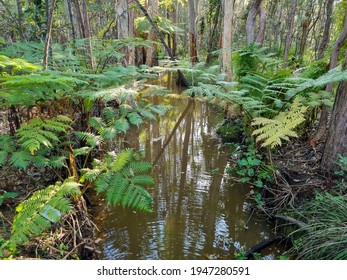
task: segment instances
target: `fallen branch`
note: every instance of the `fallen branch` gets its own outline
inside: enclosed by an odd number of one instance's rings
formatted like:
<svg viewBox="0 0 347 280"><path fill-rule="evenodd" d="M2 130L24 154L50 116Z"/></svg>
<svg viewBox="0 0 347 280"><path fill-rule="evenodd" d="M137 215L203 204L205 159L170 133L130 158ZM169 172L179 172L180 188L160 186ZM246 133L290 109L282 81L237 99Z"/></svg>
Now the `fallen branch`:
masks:
<svg viewBox="0 0 347 280"><path fill-rule="evenodd" d="M287 237L279 235L277 236L273 236L268 238L256 245L247 251L245 255L246 259L250 259L254 258L254 254L259 252L274 244L283 240Z"/></svg>
<svg viewBox="0 0 347 280"><path fill-rule="evenodd" d="M284 220L296 225L302 229L302 228L306 228L308 225L305 223L297 220L293 218L288 216L278 215L274 215L273 217L275 218Z"/></svg>

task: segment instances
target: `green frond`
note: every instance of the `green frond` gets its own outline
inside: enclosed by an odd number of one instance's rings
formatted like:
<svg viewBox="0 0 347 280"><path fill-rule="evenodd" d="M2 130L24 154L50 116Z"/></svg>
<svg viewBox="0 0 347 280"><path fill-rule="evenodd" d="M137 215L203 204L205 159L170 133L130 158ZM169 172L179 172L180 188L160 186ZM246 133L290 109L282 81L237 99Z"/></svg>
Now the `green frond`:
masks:
<svg viewBox="0 0 347 280"><path fill-rule="evenodd" d="M79 195L81 194L79 187L81 186L70 179L66 179L63 183L58 182L44 189L34 192L32 196L18 205L16 209L17 213L14 219L11 230L12 234L9 240L6 241L1 247L1 249L8 246L15 247L24 244L29 241L30 238L40 235L44 231L51 227L51 223L58 223L63 215L71 211L73 207L68 197Z"/></svg>
<svg viewBox="0 0 347 280"><path fill-rule="evenodd" d="M107 107L102 110L102 113L105 120L108 125L112 125L115 121L117 118L117 114L114 108L110 107Z"/></svg>
<svg viewBox="0 0 347 280"><path fill-rule="evenodd" d="M119 130L118 132L117 128L112 126L113 127L108 127L102 130L100 134L103 138L110 140L111 140L115 139L118 134Z"/></svg>
<svg viewBox="0 0 347 280"><path fill-rule="evenodd" d="M121 202L124 195L129 189L128 190L129 181L125 178L119 173L116 173L111 176L106 192L106 197L109 203L116 205Z"/></svg>
<svg viewBox="0 0 347 280"><path fill-rule="evenodd" d="M86 132L75 131L74 133L79 140L87 143L90 147L94 147L98 145L102 142L102 140L101 136L96 135L92 133Z"/></svg>
<svg viewBox="0 0 347 280"><path fill-rule="evenodd" d="M91 169L85 168L87 169L82 169L80 170L83 175L81 177L80 182L88 181L91 182L95 181L98 177L103 171L102 169L94 168L95 169Z"/></svg>
<svg viewBox="0 0 347 280"><path fill-rule="evenodd" d="M24 170L28 168L29 164L30 164L32 159L31 155L28 151L24 150L20 150L22 151L13 152L10 158L10 161L13 166Z"/></svg>
<svg viewBox="0 0 347 280"><path fill-rule="evenodd" d="M149 107L150 110L158 114L159 115L163 115L169 111L171 108L172 110L172 106L164 105L153 105Z"/></svg>
<svg viewBox="0 0 347 280"><path fill-rule="evenodd" d="M148 172L152 169L152 165L151 164L147 162L137 161L133 161L129 163L126 171L125 171L127 176L132 176L136 174L140 174L143 173Z"/></svg>
<svg viewBox="0 0 347 280"><path fill-rule="evenodd" d="M254 126L260 126L259 128L253 131L252 135L256 136L256 142L263 142L261 147L265 147L269 146L273 148L278 145L280 146L283 140L289 141L289 137L297 137L297 133L293 130L301 123L305 120L304 114L308 107L300 106L299 99L296 99L293 104L289 111L285 112L280 112L277 116L272 119L263 118L259 117L253 119L252 124Z"/></svg>
<svg viewBox="0 0 347 280"><path fill-rule="evenodd" d="M133 149L126 149L117 154L117 155L114 162L113 163L111 168L112 172L117 172L123 169L132 159L134 153Z"/></svg>
<svg viewBox="0 0 347 280"><path fill-rule="evenodd" d="M18 141L24 149L29 151L33 156L42 146L50 148L54 147L54 143L59 141L58 133L65 133L70 127L67 123L72 121L68 118L64 117L56 117L58 118L44 120L40 118L35 118L31 120L27 123L22 124L20 128L17 131L17 135L20 137Z"/></svg>
<svg viewBox="0 0 347 280"><path fill-rule="evenodd" d="M102 118L96 117L90 117L88 121L89 125L95 129L99 132L106 126L106 124L103 120Z"/></svg>
<svg viewBox="0 0 347 280"><path fill-rule="evenodd" d="M137 111L141 114L140 115L148 119L152 120L156 120L156 116L150 112L150 111L145 108L141 108Z"/></svg>
<svg viewBox="0 0 347 280"><path fill-rule="evenodd" d="M85 147L77 148L73 150L73 154L76 156L81 155L87 155L91 150L91 148L87 146L88 147Z"/></svg>
<svg viewBox="0 0 347 280"><path fill-rule="evenodd" d="M111 172L107 172L99 175L95 181L96 189L97 194L98 194L107 190L109 185L110 179L111 181L112 174Z"/></svg>
<svg viewBox="0 0 347 280"><path fill-rule="evenodd" d="M6 151L0 151L0 166L2 166L6 163L8 154Z"/></svg>
<svg viewBox="0 0 347 280"><path fill-rule="evenodd" d="M14 58L10 58L6 56L2 55L0 55L0 73L5 72L12 75L20 73L26 73L35 71L39 69L40 69L40 67L36 65L30 63L22 59Z"/></svg>
<svg viewBox="0 0 347 280"><path fill-rule="evenodd" d="M154 181L152 177L143 173L150 171L152 167L150 163L135 161L134 158L134 151L131 149L126 149L117 154L113 153L107 153L105 156L103 161L94 162L93 169L84 169L83 174L81 178L81 182L87 181L94 182L97 193L106 193L106 197L108 202L114 205L120 204L124 207L131 207L139 210L148 211L152 210L152 198L143 187L144 186L154 185Z"/></svg>
<svg viewBox="0 0 347 280"><path fill-rule="evenodd" d="M130 127L130 125L128 121L126 121L128 120L124 118L121 118L117 119L114 123L114 127L118 130L125 133Z"/></svg>
<svg viewBox="0 0 347 280"><path fill-rule="evenodd" d="M342 71L339 66L338 67L331 70L325 74L316 79L301 79L303 82L298 85L298 86L291 89L287 92L287 96L290 98L294 97L296 95L309 89L320 88L330 83L336 83L342 81L346 81L347 79L347 70Z"/></svg>
<svg viewBox="0 0 347 280"><path fill-rule="evenodd" d="M154 185L155 182L154 181L152 177L147 175L136 175L131 178L131 182L136 185Z"/></svg>
<svg viewBox="0 0 347 280"><path fill-rule="evenodd" d="M127 117L129 121L132 125L134 125L138 126L143 123L143 120L141 116L136 112L132 112L128 114L127 113Z"/></svg>
<svg viewBox="0 0 347 280"><path fill-rule="evenodd" d="M50 156L48 160L48 165L53 168L57 169L65 167L67 167L66 163L66 159L68 159L64 156Z"/></svg>

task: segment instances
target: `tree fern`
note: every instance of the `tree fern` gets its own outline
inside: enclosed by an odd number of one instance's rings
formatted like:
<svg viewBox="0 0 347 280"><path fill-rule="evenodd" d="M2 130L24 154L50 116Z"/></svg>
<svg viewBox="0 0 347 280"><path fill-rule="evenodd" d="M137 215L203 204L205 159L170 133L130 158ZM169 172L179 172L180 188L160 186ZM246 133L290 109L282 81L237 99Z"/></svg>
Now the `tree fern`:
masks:
<svg viewBox="0 0 347 280"><path fill-rule="evenodd" d="M40 235L44 231L51 227L51 225L60 221L62 216L72 210L73 208L69 198L73 196L79 196L81 193L79 188L80 184L74 182L70 179L66 179L63 183L59 182L44 189L37 191L28 199L19 204L16 209L17 213L14 219L11 230L12 236L1 246L0 250L6 247L14 248L19 245L22 245L28 242L30 238Z"/></svg>
<svg viewBox="0 0 347 280"><path fill-rule="evenodd" d="M262 147L270 146L272 148L278 145L282 145L282 140L289 140L289 137L297 137L297 134L294 130L297 126L305 120L304 114L308 107L300 106L299 99L296 99L293 104L291 108L286 112L280 112L277 116L272 119L262 118L263 117L254 118L252 122L252 126L259 126L261 127L253 131L252 135L256 136L257 142L263 142Z"/></svg>
<svg viewBox="0 0 347 280"><path fill-rule="evenodd" d="M103 161L94 161L94 169L83 169L84 174L81 178L81 182L89 181L95 184L97 193L106 193L106 197L108 202L114 205L120 204L124 207L131 207L136 209L150 212L152 209L152 199L150 195L143 186L153 185L154 181L152 177L145 174L150 171L152 167L149 163L136 161L134 159L134 151L131 149L126 149L117 154L113 153L108 153Z"/></svg>

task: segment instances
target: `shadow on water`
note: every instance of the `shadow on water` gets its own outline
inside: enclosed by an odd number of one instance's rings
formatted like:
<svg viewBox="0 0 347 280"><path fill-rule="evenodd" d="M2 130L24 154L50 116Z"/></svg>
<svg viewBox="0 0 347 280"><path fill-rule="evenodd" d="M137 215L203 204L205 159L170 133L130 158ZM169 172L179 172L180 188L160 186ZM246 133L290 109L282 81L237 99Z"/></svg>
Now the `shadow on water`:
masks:
<svg viewBox="0 0 347 280"><path fill-rule="evenodd" d="M248 249L266 238L272 234L273 225L263 217L255 215L248 222L246 231L245 226L250 214L250 210L246 201L246 196L249 191L249 187L235 183L228 179L225 170L228 165L228 148L222 145L215 132L215 128L224 120L221 110L209 104L189 99L168 99L153 97L153 103L163 103L172 105L173 109L160 118L158 122L148 122L139 129L135 129L130 132L125 140L127 145L139 150L143 150L147 161L154 163L153 176L156 182L156 186L149 189L154 201L153 213L137 213L132 210L118 207L106 206L102 201L96 212L96 222L100 230L98 238L103 259L202 259L212 255L230 259L234 258L235 247L244 246Z"/></svg>

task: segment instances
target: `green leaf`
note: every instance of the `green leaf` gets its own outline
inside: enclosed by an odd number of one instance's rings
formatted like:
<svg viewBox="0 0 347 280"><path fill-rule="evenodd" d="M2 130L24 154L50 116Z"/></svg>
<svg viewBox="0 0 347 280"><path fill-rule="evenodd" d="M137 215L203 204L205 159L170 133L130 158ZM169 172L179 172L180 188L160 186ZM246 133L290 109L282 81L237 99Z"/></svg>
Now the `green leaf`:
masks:
<svg viewBox="0 0 347 280"><path fill-rule="evenodd" d="M4 151L0 151L0 166L4 165L6 163L7 159L7 157L8 153Z"/></svg>
<svg viewBox="0 0 347 280"><path fill-rule="evenodd" d="M26 151L17 151L19 152L14 152L10 158L10 161L14 167L22 169L27 169L32 159L30 154Z"/></svg>
<svg viewBox="0 0 347 280"><path fill-rule="evenodd" d="M141 116L136 112L132 112L127 115L128 118L130 123L134 125L138 126L143 123L143 120Z"/></svg>
<svg viewBox="0 0 347 280"><path fill-rule="evenodd" d="M114 127L115 125L116 129L125 133L130 127L129 123L125 118L121 118L119 119L114 122Z"/></svg>

